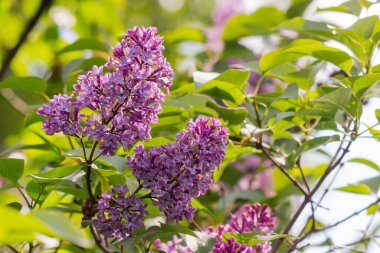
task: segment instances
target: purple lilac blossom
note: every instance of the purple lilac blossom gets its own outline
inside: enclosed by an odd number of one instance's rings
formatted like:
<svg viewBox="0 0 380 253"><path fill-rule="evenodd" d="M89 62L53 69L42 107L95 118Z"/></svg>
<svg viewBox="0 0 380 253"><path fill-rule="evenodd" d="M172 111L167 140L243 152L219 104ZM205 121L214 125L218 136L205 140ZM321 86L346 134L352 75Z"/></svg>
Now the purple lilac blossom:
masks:
<svg viewBox="0 0 380 253"><path fill-rule="evenodd" d="M80 126L80 116L79 111L82 106L78 103L73 101L73 95L68 96L64 94L60 94L54 96L50 101L49 105L44 105L38 109L37 114L43 115L47 117L47 119L43 121L43 128L47 135L51 135L57 132L62 132L66 135L79 136L83 130Z"/></svg>
<svg viewBox="0 0 380 253"><path fill-rule="evenodd" d="M128 157L127 162L135 177L141 182L143 187L151 190L151 196L154 205L157 205L167 218L167 222L174 221L178 222L185 217L192 222L196 209L190 206L191 198L196 198L206 193L213 183L212 177L215 167L219 167L225 155L225 150L227 143L227 129L217 119L199 118L194 122L190 122L188 128L177 135L176 142L158 147L153 147L148 150L139 145L135 150L134 156Z"/></svg>
<svg viewBox="0 0 380 253"><path fill-rule="evenodd" d="M117 185L107 193L103 193L98 201L97 208L97 213L96 217L93 221L98 232L106 238L111 238L115 237L119 239L122 239L133 233L136 229L143 226L143 217L149 213L146 210L147 205L143 203L141 199L137 198L135 195L127 196L128 190L126 186Z"/></svg>
<svg viewBox="0 0 380 253"><path fill-rule="evenodd" d="M182 241L182 239L180 239L175 235L173 235L173 239L165 243L161 242L160 239L155 240L153 243L153 244L157 250L160 250L166 253L191 253L193 252L189 247L181 245Z"/></svg>
<svg viewBox="0 0 380 253"><path fill-rule="evenodd" d="M88 136L90 141L95 140L100 143L99 152L104 155L114 155L119 143L125 150L139 139L145 140L150 137L150 123L157 123L157 114L162 111L160 105L164 100L165 96L161 89L168 91L172 83L173 71L170 65L162 54L164 49L162 37L158 36L156 28L133 27L125 34L123 40L113 49L113 55L104 66L94 66L92 70L83 75L79 75L77 83L74 87L74 92L70 96L62 95L55 96L48 105L44 105L38 110L38 114L46 116L43 127L46 133L50 135L60 132L81 138ZM93 111L85 115L79 114L79 110L86 107ZM81 119L86 122L81 125Z"/></svg>

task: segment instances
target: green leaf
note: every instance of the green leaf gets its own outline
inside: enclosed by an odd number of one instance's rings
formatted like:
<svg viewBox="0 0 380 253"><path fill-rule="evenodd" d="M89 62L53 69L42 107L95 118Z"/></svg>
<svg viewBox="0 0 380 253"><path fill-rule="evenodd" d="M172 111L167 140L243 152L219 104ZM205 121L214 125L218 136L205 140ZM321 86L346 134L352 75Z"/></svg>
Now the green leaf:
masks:
<svg viewBox="0 0 380 253"><path fill-rule="evenodd" d="M321 102L327 102L336 106L340 109L347 112L347 105L349 104L352 94L352 90L349 88L338 88L338 89L334 91L320 97L319 100Z"/></svg>
<svg viewBox="0 0 380 253"><path fill-rule="evenodd" d="M325 145L328 143L336 141L339 141L340 139L339 135L335 135L331 136L326 136L316 137L305 142L298 148L295 154L296 159L298 157L304 152L320 146Z"/></svg>
<svg viewBox="0 0 380 253"><path fill-rule="evenodd" d="M28 194L30 198L39 203L42 203L47 197L54 188L54 184L53 186L48 186L39 184L36 182L32 180L28 182L25 188L25 189Z"/></svg>
<svg viewBox="0 0 380 253"><path fill-rule="evenodd" d="M61 238L70 242L78 246L87 248L91 247L92 244L90 240L84 237L81 231L77 225L76 225L62 214L56 212L45 210L40 210L33 213L32 212L32 216L36 218L43 224L50 229L53 233Z"/></svg>
<svg viewBox="0 0 380 253"><path fill-rule="evenodd" d="M380 185L380 176L374 176L376 177L371 177L371 178L360 181L359 184L363 184L369 187L372 191L372 192L377 193L379 189Z"/></svg>
<svg viewBox="0 0 380 253"><path fill-rule="evenodd" d="M23 159L5 158L0 158L0 177L3 177L13 182L14 183L16 183L23 174L24 168L24 161Z"/></svg>
<svg viewBox="0 0 380 253"><path fill-rule="evenodd" d="M333 33L332 29L329 28L327 24L323 22L319 22L305 19L301 17L296 17L292 19L284 22L277 26L276 29L280 29L279 30L283 29L296 31L302 34L310 35L315 35L316 37L321 36L330 38L333 37Z"/></svg>
<svg viewBox="0 0 380 253"><path fill-rule="evenodd" d="M42 116L37 114L37 110L33 110L32 113L25 117L24 122L24 128L25 128L35 123L40 122L46 119L46 117Z"/></svg>
<svg viewBox="0 0 380 253"><path fill-rule="evenodd" d="M224 242L230 238L234 238L237 242L242 243L243 243L249 246L253 246L263 242L270 241L283 238L291 238L291 235L281 234L261 235L265 233L266 232L258 232L254 233L242 233L238 234L232 233L225 233L224 232L223 237Z"/></svg>
<svg viewBox="0 0 380 253"><path fill-rule="evenodd" d="M232 162L234 161L242 155L244 154L251 153L253 148L249 147L235 146L229 145L227 149L226 150L226 155L219 169L215 169L213 176L214 181L217 182L218 182L223 173L225 168Z"/></svg>
<svg viewBox="0 0 380 253"><path fill-rule="evenodd" d="M293 61L303 56L311 56L320 60L330 62L341 68L344 72L349 73L353 64L352 57L343 51L332 47L327 46L318 41L307 39L301 39L293 42L288 46L284 48L272 51L263 56L260 61L260 68L262 72L266 72L272 69L285 63Z"/></svg>
<svg viewBox="0 0 380 253"><path fill-rule="evenodd" d="M1 82L0 83L0 89L5 88L10 88L10 89L41 94L45 94L46 87L47 85L45 80L39 77L31 76L27 76L29 77L11 77Z"/></svg>
<svg viewBox="0 0 380 253"><path fill-rule="evenodd" d="M92 69L92 68L94 65L99 66L106 64L106 59L99 57L92 57L94 58L84 59L80 66L81 69L88 70Z"/></svg>
<svg viewBox="0 0 380 253"><path fill-rule="evenodd" d="M228 125L240 125L244 120L247 115L247 110L243 107L232 108L228 108L220 106L213 102L208 102L207 101L206 106L211 108L216 111L223 120L225 120Z"/></svg>
<svg viewBox="0 0 380 253"><path fill-rule="evenodd" d="M325 8L318 8L318 11L328 11L341 12L348 13L354 15L359 16L361 12L363 7L366 8L367 8L372 4L374 4L372 2L365 0L359 0L361 1L355 0L349 0L338 6L336 6Z"/></svg>
<svg viewBox="0 0 380 253"><path fill-rule="evenodd" d="M363 158L354 158L352 159L351 159L347 162L360 163L366 165L371 168L375 169L376 171L380 171L380 167L375 163L367 159Z"/></svg>
<svg viewBox="0 0 380 253"><path fill-rule="evenodd" d="M218 79L218 76L210 81L207 82L200 87L197 91L199 93L208 95L218 99L222 99L227 100L234 103L236 105L241 105L242 101L243 101L244 95L240 88L235 85L236 84L229 82L231 81L226 81L222 76L222 79ZM245 72L248 73L249 75L249 72Z"/></svg>
<svg viewBox="0 0 380 253"><path fill-rule="evenodd" d="M161 233L178 233L190 235L196 238L198 238L198 236L190 229L181 225L177 224L168 224L160 223L161 225Z"/></svg>
<svg viewBox="0 0 380 253"><path fill-rule="evenodd" d="M139 253L142 251L136 248L138 247L138 246L141 241L146 242L150 244L153 241L158 238L161 233L162 232L160 227L156 226L152 226L144 230L140 235L139 231L137 231L134 237L130 237L126 239L116 242L116 244L120 244L124 246L126 251L130 253Z"/></svg>
<svg viewBox="0 0 380 253"><path fill-rule="evenodd" d="M85 174L85 172L80 169L84 166L82 165L65 165L67 166L58 167L48 171L41 173L37 175L30 175L36 182L40 183L53 184L57 184L63 182L72 182L78 184L80 187L83 184L81 179Z"/></svg>
<svg viewBox="0 0 380 253"><path fill-rule="evenodd" d="M170 140L164 137L157 137L153 138L148 140L149 141L144 142L144 147L147 148L156 147L166 145L169 141L170 143Z"/></svg>
<svg viewBox="0 0 380 253"><path fill-rule="evenodd" d="M371 190L367 185L363 184L350 184L350 185L343 187L337 188L336 190L352 193L358 194L369 195L371 194Z"/></svg>
<svg viewBox="0 0 380 253"><path fill-rule="evenodd" d="M286 15L289 19L290 18L298 16L302 16L302 15L312 1L313 0L292 0L291 3L291 4L286 13Z"/></svg>
<svg viewBox="0 0 380 253"><path fill-rule="evenodd" d="M264 199L265 199L265 197L263 193L259 190L247 190L243 191L239 190L235 190L228 194L222 199L218 202L220 209L224 210L226 206L228 206L238 201L238 200L249 201L254 201L258 202Z"/></svg>
<svg viewBox="0 0 380 253"><path fill-rule="evenodd" d="M92 38L82 38L64 48L60 51L57 53L60 54L76 51L87 50L102 51L107 52L108 50L106 46L101 42L96 39Z"/></svg>
<svg viewBox="0 0 380 253"><path fill-rule="evenodd" d="M372 205L369 207L368 207L367 211L367 215L371 215L376 213L379 209L379 204L377 203L373 205Z"/></svg>
<svg viewBox="0 0 380 253"><path fill-rule="evenodd" d="M380 109L376 109L375 112L375 116L379 123L380 121Z"/></svg>
<svg viewBox="0 0 380 253"><path fill-rule="evenodd" d="M211 217L216 221L221 223L222 222L215 214L215 212L210 211L207 207L202 204L198 199L194 198L192 198L191 206L196 208L197 210L202 211L209 215Z"/></svg>
<svg viewBox="0 0 380 253"><path fill-rule="evenodd" d="M271 29L285 20L285 16L283 12L278 9L274 7L262 7L253 13L249 15L243 14L234 16L227 21L223 35L223 39L227 41L230 40L235 40L245 36L262 35L267 35L271 33Z"/></svg>
<svg viewBox="0 0 380 253"><path fill-rule="evenodd" d="M359 99L363 98L363 97L370 88L378 84L380 79L380 73L376 73L374 74L370 74L358 77L354 77L349 80L352 82L353 94Z"/></svg>
<svg viewBox="0 0 380 253"><path fill-rule="evenodd" d="M238 70L234 69L230 69L220 74L220 75L213 79L214 80L216 80L228 82L235 85L240 88L248 81L250 75L249 71Z"/></svg>
<svg viewBox="0 0 380 253"><path fill-rule="evenodd" d="M29 214L23 215L14 209L10 207L0 206L0 219L1 229L0 238L0 242L5 244L16 243L20 243L24 241L31 241L35 239L37 233L45 234L49 234L50 230L43 224L37 219Z"/></svg>
<svg viewBox="0 0 380 253"><path fill-rule="evenodd" d="M205 36L202 30L198 29L194 27L185 26L183 27L179 27L173 30L163 33L163 36L165 40L165 42L172 43L177 43L183 41L191 41L204 42L205 40Z"/></svg>
<svg viewBox="0 0 380 253"><path fill-rule="evenodd" d="M373 32L376 23L379 18L377 15L372 15L374 16L370 16L359 19L347 30L352 31L352 36L350 36L350 39L354 40L360 43L361 43L370 38Z"/></svg>
<svg viewBox="0 0 380 253"><path fill-rule="evenodd" d="M100 156L98 160L99 163L105 164L105 165L114 167L117 171L122 172L125 170L126 166L126 162L125 158L120 156L115 155L113 156Z"/></svg>

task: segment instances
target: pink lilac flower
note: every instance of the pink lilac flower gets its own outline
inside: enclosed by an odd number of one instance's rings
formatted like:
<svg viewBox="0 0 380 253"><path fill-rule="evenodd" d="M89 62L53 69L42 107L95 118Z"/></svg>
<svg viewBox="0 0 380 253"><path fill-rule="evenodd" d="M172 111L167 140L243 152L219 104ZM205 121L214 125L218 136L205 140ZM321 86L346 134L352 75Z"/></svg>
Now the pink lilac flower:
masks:
<svg viewBox="0 0 380 253"><path fill-rule="evenodd" d="M268 205L261 205L256 203L254 204L247 204L242 207L239 211L232 215L232 218L229 224L234 231L241 233L249 233L257 231L268 232L272 230L276 227L276 221L273 216L270 209Z"/></svg>
<svg viewBox="0 0 380 253"><path fill-rule="evenodd" d="M160 250L166 253L191 253L193 252L189 247L181 245L182 241L182 239L180 239L175 235L173 235L173 239L165 243L161 242L160 239L155 240L153 243L153 244L157 250Z"/></svg>
<svg viewBox="0 0 380 253"><path fill-rule="evenodd" d="M74 87L74 93L69 96L60 95L52 99L49 106L45 105L38 110L38 114L48 117L44 122L44 130L49 135L60 132L77 137L89 136L90 141L94 140L100 143L99 152L104 155L114 155L119 143L125 150L139 139L146 140L150 135L150 123L157 123L157 114L162 111L160 105L164 100L165 95L160 89L168 90L172 83L173 71L170 65L166 60L162 53L164 49L162 37L158 36L156 28L135 27L126 33L123 40L113 49L113 55L104 66L94 66L92 70L78 77L77 83ZM85 115L78 112L82 107L92 110ZM82 119L84 123L80 124Z"/></svg>
<svg viewBox="0 0 380 253"><path fill-rule="evenodd" d="M111 238L115 237L119 239L123 239L132 234L138 228L143 226L143 219L148 213L146 210L147 205L143 203L141 199L137 198L135 195L127 196L128 190L126 186L117 185L107 193L103 193L98 201L97 208L97 213L96 217L93 221L98 232L106 238Z"/></svg>
<svg viewBox="0 0 380 253"><path fill-rule="evenodd" d="M213 248L211 252L212 253L258 253L251 247L249 247L245 244L241 244L235 241L234 238L229 238L227 241L223 242L217 242L215 246Z"/></svg>
<svg viewBox="0 0 380 253"><path fill-rule="evenodd" d="M227 129L218 121L214 119L200 118L193 122L189 123L188 128L177 135L176 142L158 147L154 147L148 150L139 145L135 150L134 156L128 158L127 162L135 177L141 182L143 187L151 190L151 196L154 205L157 205L167 218L167 222L174 220L178 222L185 217L192 221L196 209L190 206L191 198L196 198L206 193L213 183L212 176L215 168L219 167L225 155L225 150L227 143Z"/></svg>
<svg viewBox="0 0 380 253"><path fill-rule="evenodd" d="M241 0L220 0L217 4L212 17L214 24L215 25L207 29L206 33L208 40L206 46L209 49L217 53L219 53L223 50L224 44L222 39L222 35L226 24L229 18L238 13L242 11L241 4Z"/></svg>
<svg viewBox="0 0 380 253"><path fill-rule="evenodd" d="M227 224L218 227L216 232L213 228L209 228L209 233L215 237L217 242L213 249L212 253L236 252L237 253L271 253L271 246L270 242L264 242L253 246L249 246L235 242L234 238L229 238L227 241L223 242L223 235L226 233L235 233L272 232L276 226L276 221L270 209L267 205L262 205L257 203L255 204L247 204L245 205L233 215L231 221Z"/></svg>

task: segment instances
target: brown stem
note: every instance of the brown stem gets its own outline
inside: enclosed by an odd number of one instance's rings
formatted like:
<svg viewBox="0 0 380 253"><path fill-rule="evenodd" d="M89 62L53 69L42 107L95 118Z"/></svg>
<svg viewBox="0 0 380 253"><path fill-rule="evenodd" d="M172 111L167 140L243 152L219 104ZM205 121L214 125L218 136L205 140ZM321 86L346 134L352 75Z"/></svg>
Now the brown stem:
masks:
<svg viewBox="0 0 380 253"><path fill-rule="evenodd" d="M105 246L103 244L102 240L101 240L99 235L97 233L94 227L92 226L94 225L90 225L90 230L93 237L97 246L105 253L117 253L109 249Z"/></svg>
<svg viewBox="0 0 380 253"><path fill-rule="evenodd" d="M49 7L53 1L54 0L41 0L41 2L36 12L32 18L29 21L25 27L17 43L13 48L9 50L8 54L5 56L2 67L0 70L0 80L4 80L3 79L13 59L16 55L22 45L26 40L29 34L35 26L43 13Z"/></svg>
<svg viewBox="0 0 380 253"><path fill-rule="evenodd" d="M325 227L321 229L317 229L316 231L318 232L327 230L337 226L352 218L365 211L370 207L373 205L378 204L380 202L380 198L377 198L376 201L371 202L370 204L364 207L359 210L356 211L350 215L339 221L331 225Z"/></svg>
<svg viewBox="0 0 380 253"><path fill-rule="evenodd" d="M271 156L263 146L259 143L259 148L268 159L271 160L274 165L279 168L280 171L292 182L294 186L298 188L305 196L309 195L297 181L287 172L286 168L285 168Z"/></svg>
<svg viewBox="0 0 380 253"><path fill-rule="evenodd" d="M341 143L336 153L332 159L328 167L325 172L310 193L306 196L289 223L283 231L282 233L287 235L299 217L306 205L311 201L312 197L318 190L327 177L342 161L345 156L348 152L353 140L350 140L346 147L344 148L342 153L339 158L335 161L334 161L338 155L342 145L343 141ZM272 250L272 252L277 252L284 240L284 238L282 238L277 241ZM291 246L294 247L295 245Z"/></svg>
<svg viewBox="0 0 380 253"><path fill-rule="evenodd" d="M91 209L93 205L94 204L96 203L96 200L92 192L91 185L91 168L92 164L90 163L88 163L87 166L86 176L86 180L87 188L91 204Z"/></svg>

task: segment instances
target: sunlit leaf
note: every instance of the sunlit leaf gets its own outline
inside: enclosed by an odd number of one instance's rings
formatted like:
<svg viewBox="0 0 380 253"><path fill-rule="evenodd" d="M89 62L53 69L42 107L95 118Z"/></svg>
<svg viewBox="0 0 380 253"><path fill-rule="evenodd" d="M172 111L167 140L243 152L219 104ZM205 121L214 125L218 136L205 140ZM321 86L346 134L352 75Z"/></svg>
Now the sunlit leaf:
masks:
<svg viewBox="0 0 380 253"><path fill-rule="evenodd" d="M10 88L10 89L41 94L45 94L46 85L47 85L45 80L39 77L31 76L27 76L29 77L10 77L4 81L0 82L0 89L5 88Z"/></svg>
<svg viewBox="0 0 380 253"><path fill-rule="evenodd" d="M260 63L260 68L262 72L266 72L284 63L293 61L303 56L311 56L318 59L333 63L347 73L349 73L353 63L352 57L351 57L346 53L336 48L330 47L325 45L318 41L306 39L301 39L293 42L288 46L284 48L272 51L266 54L261 58Z"/></svg>
<svg viewBox="0 0 380 253"><path fill-rule="evenodd" d="M371 190L367 185L363 184L350 184L350 185L343 187L337 188L336 190L352 193L358 194L362 194L367 195L371 194Z"/></svg>
<svg viewBox="0 0 380 253"><path fill-rule="evenodd" d="M3 177L15 183L18 181L23 174L24 168L24 161L23 159L5 158L0 158L0 177Z"/></svg>
<svg viewBox="0 0 380 253"><path fill-rule="evenodd" d="M76 51L87 50L102 51L107 52L108 50L106 46L101 42L96 39L92 38L83 38L78 40L59 51L59 54Z"/></svg>
<svg viewBox="0 0 380 253"><path fill-rule="evenodd" d="M363 164L371 168L377 170L375 171L380 171L380 169L379 165L378 165L374 162L364 158L355 158L351 159L347 162L358 163Z"/></svg>

